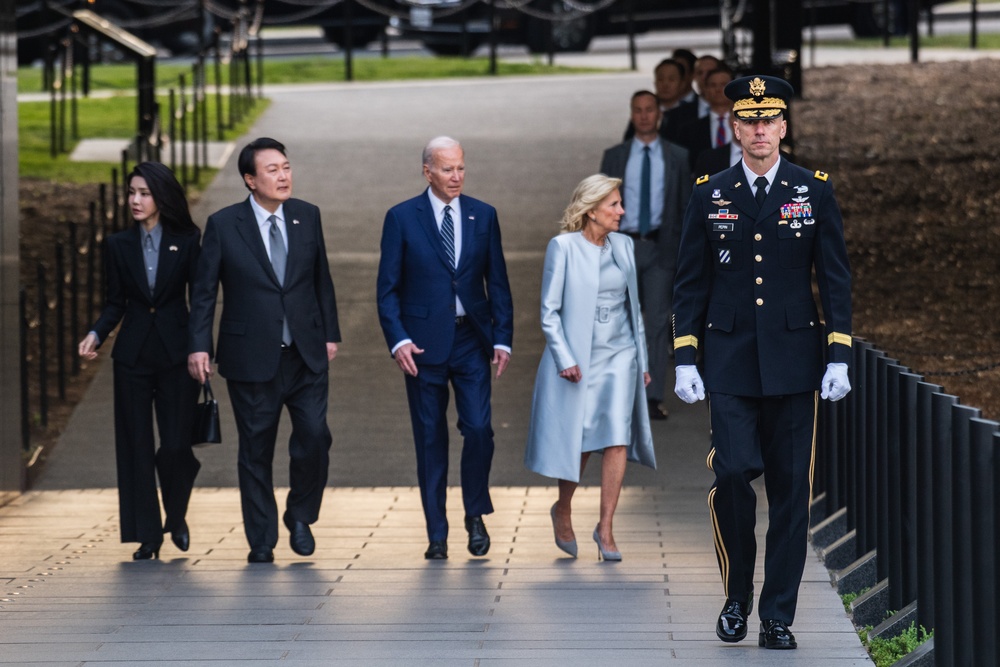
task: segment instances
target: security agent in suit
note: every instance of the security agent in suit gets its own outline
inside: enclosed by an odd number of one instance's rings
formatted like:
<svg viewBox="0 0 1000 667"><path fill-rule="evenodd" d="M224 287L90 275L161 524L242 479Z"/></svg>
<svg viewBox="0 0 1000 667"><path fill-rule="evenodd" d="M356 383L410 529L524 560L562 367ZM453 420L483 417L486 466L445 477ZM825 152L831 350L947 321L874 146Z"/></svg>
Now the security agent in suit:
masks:
<svg viewBox="0 0 1000 667"><path fill-rule="evenodd" d="M683 213L690 187L690 175L687 151L657 136L657 127L661 116L655 95L647 91L637 91L631 98L632 122L637 131L634 139L606 149L599 170L606 175L623 180L622 189L625 213L619 230L633 238L641 304L645 322L651 381L647 389L649 415L651 419L667 419L667 411L662 405L671 349L670 329L672 288ZM646 147L649 159L649 189L647 194L643 184Z"/></svg>
<svg viewBox="0 0 1000 667"><path fill-rule="evenodd" d="M182 187L166 165L146 161L136 166L128 178L128 203L135 225L107 238L107 291L105 305L91 332L79 343L79 355L90 360L97 357L97 350L121 322L113 350L115 446L121 541L141 543L132 556L134 560L158 559L164 533L170 533L172 542L183 552L189 549L190 535L185 516L200 464L192 452L192 421L198 393L197 384L187 375L188 295L199 254L200 231L192 221ZM166 519L161 523L160 504L157 494L158 476ZM155 448L153 417L154 408L160 448Z"/></svg>
<svg viewBox="0 0 1000 667"><path fill-rule="evenodd" d="M841 215L826 173L807 171L778 156L779 143L787 131L784 116L793 89L786 81L765 75L735 79L725 90L734 102L734 133L744 150L741 163L714 176L698 178L685 216L674 295L677 395L690 404L711 394L712 449L707 460L716 477L708 500L718 559L727 599L715 629L722 642L738 642L747 635L747 618L753 607L753 580L756 545L754 534L756 497L750 482L764 473L769 507L763 586L757 607L761 622L758 644L769 649L794 649L797 643L789 628L794 620L798 589L805 560L814 447L817 389L823 399L840 400L850 389L847 372L851 351L851 283ZM811 287L814 270L826 323L821 323ZM704 382L695 364L699 347L704 353Z"/></svg>
<svg viewBox="0 0 1000 667"><path fill-rule="evenodd" d="M461 462L461 481L469 552L477 557L487 554L491 542L482 517L493 511L489 490L489 476L494 448L490 400L491 394L490 363L496 365L498 379L508 364L512 342L513 310L496 211L492 206L462 194L465 173L464 152L459 142L445 136L432 139L423 151L423 173L429 184L427 191L390 209L385 216L377 281L378 312L388 348L404 375L416 449L418 478L429 541L425 559L447 559L448 523L446 513L448 454L448 382L454 390L459 429L464 439Z"/></svg>
<svg viewBox="0 0 1000 667"><path fill-rule="evenodd" d="M326 420L328 393L328 364L336 355L340 335L333 282L330 275L319 210L314 205L292 198L292 171L282 143L262 137L248 144L239 155L238 167L251 196L208 217L192 300L189 373L200 381L211 375L212 330L218 287L223 287L223 305L216 355L220 374L226 378L239 434L238 470L245 532L250 545L249 562L271 562L278 537L278 516L272 481L274 447L282 405L288 409L293 429L289 442L290 488L283 520L290 533L290 548L299 555L311 555L316 545L309 525L317 521L328 472L331 435Z"/></svg>

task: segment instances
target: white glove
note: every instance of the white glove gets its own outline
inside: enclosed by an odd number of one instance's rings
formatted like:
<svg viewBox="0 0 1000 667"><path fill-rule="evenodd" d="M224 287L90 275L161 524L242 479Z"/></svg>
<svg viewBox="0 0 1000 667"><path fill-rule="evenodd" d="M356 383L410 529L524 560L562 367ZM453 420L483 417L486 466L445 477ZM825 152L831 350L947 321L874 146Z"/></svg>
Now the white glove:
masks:
<svg viewBox="0 0 1000 667"><path fill-rule="evenodd" d="M678 365L675 370L676 374L675 394L689 405L705 398L705 391L702 379L695 365Z"/></svg>
<svg viewBox="0 0 1000 667"><path fill-rule="evenodd" d="M826 371L821 383L821 398L833 401L838 401L848 394L851 389L851 387L848 377L848 365L845 363L828 363Z"/></svg>

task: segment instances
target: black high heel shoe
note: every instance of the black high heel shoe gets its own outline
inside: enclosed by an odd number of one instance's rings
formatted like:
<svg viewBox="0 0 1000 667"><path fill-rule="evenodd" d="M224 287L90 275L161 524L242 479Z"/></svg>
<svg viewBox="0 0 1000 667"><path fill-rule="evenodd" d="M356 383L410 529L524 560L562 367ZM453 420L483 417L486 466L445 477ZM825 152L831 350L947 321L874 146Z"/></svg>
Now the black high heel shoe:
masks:
<svg viewBox="0 0 1000 667"><path fill-rule="evenodd" d="M181 520L179 527L171 531L171 540L180 551L184 552L188 551L190 544L190 536L188 527L185 520Z"/></svg>
<svg viewBox="0 0 1000 667"><path fill-rule="evenodd" d="M158 559L161 543L142 543L137 551L134 552L132 556L133 560L141 560Z"/></svg>

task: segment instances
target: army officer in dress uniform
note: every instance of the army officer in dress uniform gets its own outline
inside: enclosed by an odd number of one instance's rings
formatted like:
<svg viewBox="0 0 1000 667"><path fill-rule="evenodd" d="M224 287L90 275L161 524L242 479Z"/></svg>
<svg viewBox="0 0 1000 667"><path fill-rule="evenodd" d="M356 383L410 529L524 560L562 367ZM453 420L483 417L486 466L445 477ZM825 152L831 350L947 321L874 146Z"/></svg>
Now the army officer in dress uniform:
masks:
<svg viewBox="0 0 1000 667"><path fill-rule="evenodd" d="M720 174L698 178L684 218L674 293L676 394L690 404L711 394L712 447L707 462L716 475L709 502L716 548L727 600L717 623L717 636L726 643L744 640L754 599L755 496L750 482L764 473L769 509L763 585L757 606L761 622L759 645L771 649L792 649L797 646L791 630L805 558L814 448L817 390L825 400L840 400L850 389L847 371L851 353L851 284L841 215L826 173L808 171L779 156L779 145L787 130L785 114L793 88L783 79L756 75L731 81L724 91L734 102L734 138L742 144L743 160ZM815 268L825 323L820 320L811 284ZM694 361L699 347L704 353L704 382Z"/></svg>

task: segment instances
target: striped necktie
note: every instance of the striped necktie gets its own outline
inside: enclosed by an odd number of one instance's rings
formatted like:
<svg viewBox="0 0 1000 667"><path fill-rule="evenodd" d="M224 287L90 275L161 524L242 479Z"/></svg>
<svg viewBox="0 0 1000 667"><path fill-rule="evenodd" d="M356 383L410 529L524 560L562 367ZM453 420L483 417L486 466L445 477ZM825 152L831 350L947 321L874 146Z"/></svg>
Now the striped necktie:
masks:
<svg viewBox="0 0 1000 667"><path fill-rule="evenodd" d="M452 219L450 206L445 206L444 211L443 219L440 232L447 257L452 268L456 268L454 231L454 224Z"/></svg>

